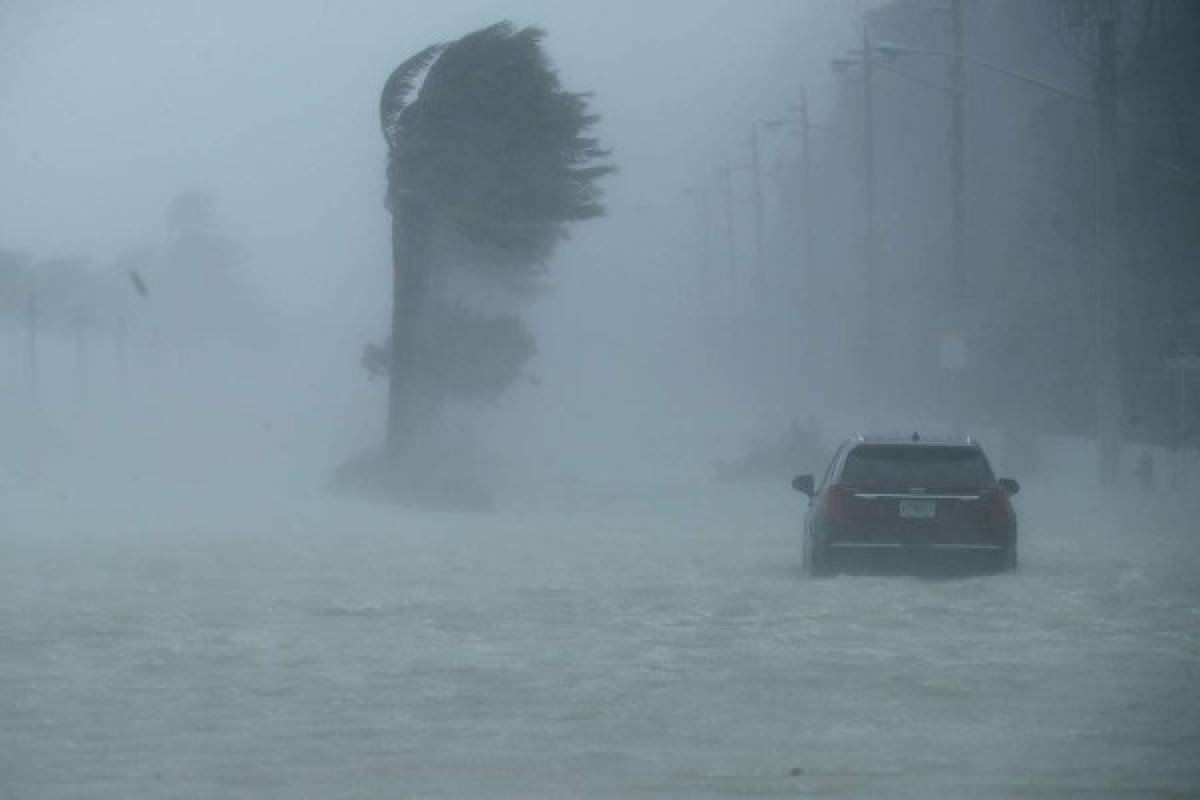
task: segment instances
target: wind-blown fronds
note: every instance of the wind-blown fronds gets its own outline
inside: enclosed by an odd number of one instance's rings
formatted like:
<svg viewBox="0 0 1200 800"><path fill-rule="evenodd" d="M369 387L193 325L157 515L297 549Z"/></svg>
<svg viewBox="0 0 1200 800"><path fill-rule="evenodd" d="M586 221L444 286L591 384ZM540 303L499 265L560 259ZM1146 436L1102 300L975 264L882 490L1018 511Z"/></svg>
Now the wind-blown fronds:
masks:
<svg viewBox="0 0 1200 800"><path fill-rule="evenodd" d="M401 120L403 113L415 98L421 87L421 81L444 48L443 44L436 44L428 47L405 61L394 70L385 83L380 100L380 122L384 137L390 149L395 148L401 134Z"/></svg>
<svg viewBox="0 0 1200 800"><path fill-rule="evenodd" d="M614 171L597 139L586 134L600 118L588 112L589 94L564 91L540 44L545 34L538 28L519 29L503 21L441 47L428 49L408 60L390 78L384 99L414 91L415 81L424 68L424 80L411 100L393 101L382 111L389 140L389 198L393 201L402 195L418 198L432 213L440 229L471 244L480 271L539 270L566 234L565 224L604 214L598 180Z"/></svg>

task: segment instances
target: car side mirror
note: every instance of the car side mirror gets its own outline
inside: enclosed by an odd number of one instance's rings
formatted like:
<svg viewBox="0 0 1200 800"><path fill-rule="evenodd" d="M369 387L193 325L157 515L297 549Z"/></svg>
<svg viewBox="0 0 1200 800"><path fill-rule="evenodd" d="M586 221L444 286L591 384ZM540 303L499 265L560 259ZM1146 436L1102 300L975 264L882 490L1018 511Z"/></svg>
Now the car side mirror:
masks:
<svg viewBox="0 0 1200 800"><path fill-rule="evenodd" d="M998 483L1003 490L1010 496L1018 494L1020 490L1020 485L1016 480L1008 478L1003 478L998 480Z"/></svg>
<svg viewBox="0 0 1200 800"><path fill-rule="evenodd" d="M794 490L805 494L811 498L814 494L815 488L815 483L813 475L801 475L794 478L791 485Z"/></svg>

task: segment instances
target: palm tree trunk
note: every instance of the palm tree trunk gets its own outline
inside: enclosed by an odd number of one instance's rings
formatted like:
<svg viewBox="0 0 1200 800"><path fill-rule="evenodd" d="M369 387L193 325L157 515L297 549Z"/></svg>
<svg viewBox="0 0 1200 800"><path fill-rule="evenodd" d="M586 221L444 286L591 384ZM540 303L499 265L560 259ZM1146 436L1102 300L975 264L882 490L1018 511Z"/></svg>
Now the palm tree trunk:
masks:
<svg viewBox="0 0 1200 800"><path fill-rule="evenodd" d="M391 334L389 353L389 391L385 450L388 461L394 465L406 445L411 443L417 422L414 407L423 376L419 375L416 340L418 314L424 299L427 269L428 213L419 203L410 201L398 204L393 210L392 238L393 256L393 286Z"/></svg>

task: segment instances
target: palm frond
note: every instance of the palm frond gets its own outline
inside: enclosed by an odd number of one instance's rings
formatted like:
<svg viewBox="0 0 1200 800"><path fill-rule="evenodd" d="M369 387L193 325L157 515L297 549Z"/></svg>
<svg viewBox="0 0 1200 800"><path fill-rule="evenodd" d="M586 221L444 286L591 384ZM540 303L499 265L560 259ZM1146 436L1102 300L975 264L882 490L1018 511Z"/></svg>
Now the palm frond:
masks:
<svg viewBox="0 0 1200 800"><path fill-rule="evenodd" d="M393 71L385 83L380 100L380 121L384 137L390 148L394 148L399 141L399 128L401 116L414 99L414 91L419 90L418 79L430 69L445 48L444 44L433 44L406 60Z"/></svg>

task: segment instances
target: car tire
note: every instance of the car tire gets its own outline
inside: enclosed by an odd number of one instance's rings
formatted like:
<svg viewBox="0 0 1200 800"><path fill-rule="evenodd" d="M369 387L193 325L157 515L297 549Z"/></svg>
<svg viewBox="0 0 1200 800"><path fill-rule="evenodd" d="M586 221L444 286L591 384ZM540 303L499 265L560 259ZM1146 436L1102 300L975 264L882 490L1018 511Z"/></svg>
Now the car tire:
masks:
<svg viewBox="0 0 1200 800"><path fill-rule="evenodd" d="M808 551L808 558L807 571L810 577L832 577L835 573L831 561L831 555L828 548L819 546L812 544Z"/></svg>
<svg viewBox="0 0 1200 800"><path fill-rule="evenodd" d="M1017 570L1018 564L1018 557L1017 544L1015 538L1001 551L997 565L998 571L1003 572L1012 572Z"/></svg>

